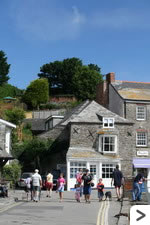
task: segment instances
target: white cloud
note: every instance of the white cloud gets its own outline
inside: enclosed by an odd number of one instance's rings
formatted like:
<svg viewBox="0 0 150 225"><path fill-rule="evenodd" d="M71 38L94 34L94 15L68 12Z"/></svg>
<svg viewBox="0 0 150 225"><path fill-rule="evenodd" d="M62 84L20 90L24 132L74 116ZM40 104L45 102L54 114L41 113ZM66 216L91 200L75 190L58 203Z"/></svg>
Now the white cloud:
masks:
<svg viewBox="0 0 150 225"><path fill-rule="evenodd" d="M79 10L76 6L71 7L73 8L68 9L58 4L52 0L41 0L43 1L35 0L28 0L21 2L17 0L14 0L13 4L12 13L12 17L16 28L19 33L24 37L29 39L50 40L65 40L74 39L78 37L86 20L85 17Z"/></svg>

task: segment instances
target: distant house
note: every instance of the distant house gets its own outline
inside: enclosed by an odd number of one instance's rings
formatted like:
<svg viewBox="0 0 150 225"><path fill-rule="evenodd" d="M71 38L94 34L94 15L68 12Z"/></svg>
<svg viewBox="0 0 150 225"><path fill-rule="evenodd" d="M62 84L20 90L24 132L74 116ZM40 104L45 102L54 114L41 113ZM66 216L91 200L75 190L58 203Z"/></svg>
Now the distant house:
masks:
<svg viewBox="0 0 150 225"><path fill-rule="evenodd" d="M52 115L47 118L42 119L40 118L25 119L24 122L25 124L29 124L31 125L31 129L34 135L37 135L43 132L45 132L54 128L64 117L65 116L61 116L57 115L56 116Z"/></svg>
<svg viewBox="0 0 150 225"><path fill-rule="evenodd" d="M69 113L65 116L63 120L53 129L40 135L39 137L44 138L55 138L63 141L66 140L65 148L61 144L58 152L56 147L56 152L53 157L49 163L49 167L56 168L66 168L67 184L67 189L69 190L74 187L75 181L75 175L80 168L84 170L88 168L93 175L95 185L100 177L102 177L104 182L105 186L110 187L111 183L112 173L116 165L119 164L124 172L125 176L129 176L132 172L132 151L130 151L130 145L128 139L133 139L130 135L134 123L108 110L94 101L89 101L87 100L75 108ZM130 166L127 168L129 159L130 157Z"/></svg>
<svg viewBox="0 0 150 225"><path fill-rule="evenodd" d="M135 82L115 80L115 73L110 73L106 75L106 80L101 84L99 86L97 90L97 102L101 104L113 112L133 122L133 128L129 135L133 137L128 139L130 150L132 153L132 158L129 158L128 165L130 167L130 160L132 159L133 173L137 173L139 169L142 170L146 177L150 178L150 82Z"/></svg>
<svg viewBox="0 0 150 225"><path fill-rule="evenodd" d="M4 96L3 101L8 103L16 101L16 98L15 98L8 96L9 97L5 97Z"/></svg>
<svg viewBox="0 0 150 225"><path fill-rule="evenodd" d="M13 128L16 128L16 125L13 124L4 120L0 119L0 172L2 168L8 161L9 160L13 159L12 155L11 154L11 132Z"/></svg>

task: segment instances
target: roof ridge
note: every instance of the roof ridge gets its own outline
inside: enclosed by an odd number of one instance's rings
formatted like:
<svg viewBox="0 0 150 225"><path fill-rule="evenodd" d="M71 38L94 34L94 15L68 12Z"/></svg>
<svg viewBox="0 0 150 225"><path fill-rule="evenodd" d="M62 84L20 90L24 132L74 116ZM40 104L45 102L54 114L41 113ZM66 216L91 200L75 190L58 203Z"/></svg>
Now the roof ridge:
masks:
<svg viewBox="0 0 150 225"><path fill-rule="evenodd" d="M142 82L138 81L140 82L136 81L127 81L119 80L115 80L115 82L121 82L126 83L124 82L129 83L137 83L150 84L150 82L144 82L140 81Z"/></svg>

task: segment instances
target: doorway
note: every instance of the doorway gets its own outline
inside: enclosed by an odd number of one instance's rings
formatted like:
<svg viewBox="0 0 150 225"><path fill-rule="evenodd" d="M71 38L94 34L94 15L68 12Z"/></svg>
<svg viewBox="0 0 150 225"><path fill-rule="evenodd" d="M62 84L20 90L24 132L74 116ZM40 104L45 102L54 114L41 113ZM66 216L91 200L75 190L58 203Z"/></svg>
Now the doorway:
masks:
<svg viewBox="0 0 150 225"><path fill-rule="evenodd" d="M90 173L93 177L94 187L96 187L98 182L98 167L97 163L93 163L91 164L90 165Z"/></svg>

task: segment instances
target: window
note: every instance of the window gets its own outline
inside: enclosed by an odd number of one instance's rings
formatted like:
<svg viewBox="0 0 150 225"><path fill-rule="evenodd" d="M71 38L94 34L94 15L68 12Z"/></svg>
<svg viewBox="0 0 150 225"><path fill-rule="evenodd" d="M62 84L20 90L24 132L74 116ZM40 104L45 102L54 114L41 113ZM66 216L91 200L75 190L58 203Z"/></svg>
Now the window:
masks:
<svg viewBox="0 0 150 225"><path fill-rule="evenodd" d="M103 128L114 128L114 118L103 118Z"/></svg>
<svg viewBox="0 0 150 225"><path fill-rule="evenodd" d="M146 120L146 107L144 106L137 106L136 109L136 119L139 120Z"/></svg>
<svg viewBox="0 0 150 225"><path fill-rule="evenodd" d="M102 164L102 178L112 178L112 175L114 170L116 166L115 164Z"/></svg>
<svg viewBox="0 0 150 225"><path fill-rule="evenodd" d="M96 165L90 165L90 172L92 175L96 175Z"/></svg>
<svg viewBox="0 0 150 225"><path fill-rule="evenodd" d="M86 163L82 162L70 162L70 178L75 178L76 173L80 170L78 169L83 169L83 172L86 168Z"/></svg>
<svg viewBox="0 0 150 225"><path fill-rule="evenodd" d="M136 146L147 146L147 133L145 132L137 132L136 137Z"/></svg>
<svg viewBox="0 0 150 225"><path fill-rule="evenodd" d="M99 142L100 140L100 146L99 144L100 152L109 153L115 153L117 150L117 136L113 135L100 135Z"/></svg>

